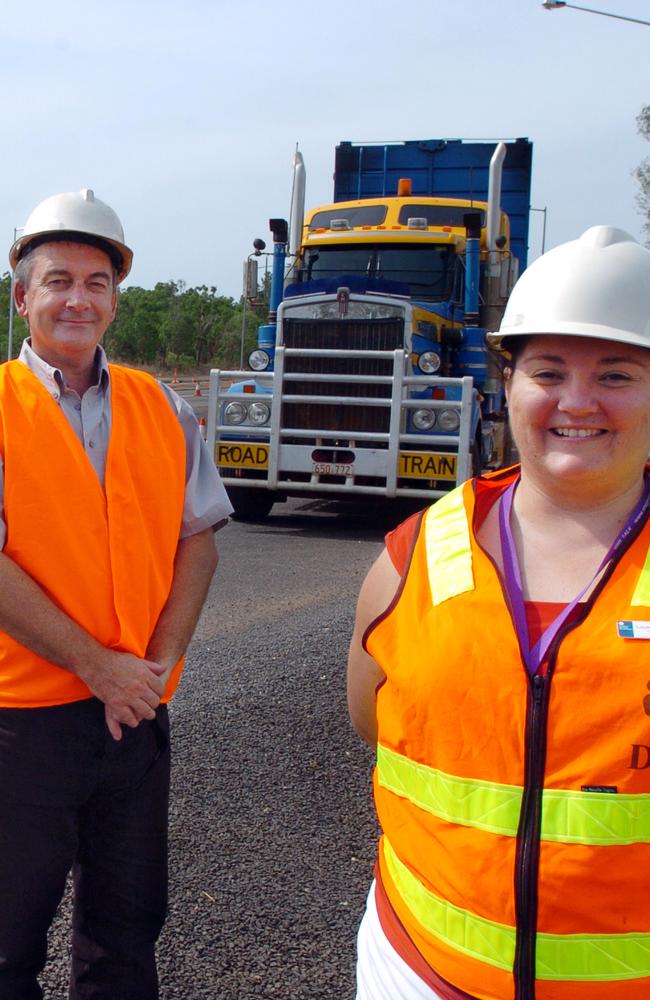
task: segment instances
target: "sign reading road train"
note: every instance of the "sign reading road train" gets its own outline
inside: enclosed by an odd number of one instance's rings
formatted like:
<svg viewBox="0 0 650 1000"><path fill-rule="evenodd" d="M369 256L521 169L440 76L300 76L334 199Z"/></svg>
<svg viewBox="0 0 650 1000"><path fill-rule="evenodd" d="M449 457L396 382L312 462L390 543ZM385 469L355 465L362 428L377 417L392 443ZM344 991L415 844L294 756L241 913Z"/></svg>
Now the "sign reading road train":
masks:
<svg viewBox="0 0 650 1000"><path fill-rule="evenodd" d="M456 475L457 455L452 453L418 452L402 451L399 455L399 477L404 478L416 478L455 481ZM222 442L218 443L216 465L224 467L263 469L268 468L269 454L269 445L244 442ZM313 472L317 474L350 476L354 474L354 465L338 465L314 463Z"/></svg>
<svg viewBox="0 0 650 1000"><path fill-rule="evenodd" d="M456 471L457 455L448 453L420 452L410 452L402 451L399 456L400 460L399 475L405 478L420 478L456 481Z"/></svg>
<svg viewBox="0 0 650 1000"><path fill-rule="evenodd" d="M234 443L230 442L220 442L218 446L216 464L220 466L235 467L244 467L258 469L268 468L269 448L267 444Z"/></svg>

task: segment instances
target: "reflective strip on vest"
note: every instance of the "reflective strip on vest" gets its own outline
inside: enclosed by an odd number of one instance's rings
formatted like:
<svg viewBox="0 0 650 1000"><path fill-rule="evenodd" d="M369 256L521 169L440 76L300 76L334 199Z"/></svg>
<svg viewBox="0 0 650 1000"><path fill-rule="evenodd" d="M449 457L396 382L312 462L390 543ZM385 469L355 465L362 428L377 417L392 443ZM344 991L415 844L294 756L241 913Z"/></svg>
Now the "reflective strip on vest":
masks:
<svg viewBox="0 0 650 1000"><path fill-rule="evenodd" d="M647 556L631 601L631 606L646 606L650 605L650 549Z"/></svg>
<svg viewBox="0 0 650 1000"><path fill-rule="evenodd" d="M450 598L474 589L471 548L468 523L465 509L463 487L459 487L443 497L428 509L425 519L425 538L430 586L434 607Z"/></svg>
<svg viewBox="0 0 650 1000"><path fill-rule="evenodd" d="M467 518L464 502L464 487L461 486L447 494L428 509L425 519L425 536L429 581L434 607L450 598L474 589L471 548ZM649 549L645 564L640 574L631 602L631 606L650 606L650 553Z"/></svg>
<svg viewBox="0 0 650 1000"><path fill-rule="evenodd" d="M418 807L446 821L516 838L523 791L521 787L456 777L409 759L378 743L377 752L377 774L380 785ZM637 843L650 843L650 794L633 795L553 789L544 789L543 794L541 839L547 841L603 846L619 846Z"/></svg>
<svg viewBox="0 0 650 1000"><path fill-rule="evenodd" d="M446 902L424 887L399 859L384 834L383 851L390 876L410 911L425 930L457 951L490 965L508 971L513 969L517 931L512 927L487 920ZM539 980L589 982L641 979L650 975L650 934L590 935L559 935L539 933L536 938L536 976Z"/></svg>

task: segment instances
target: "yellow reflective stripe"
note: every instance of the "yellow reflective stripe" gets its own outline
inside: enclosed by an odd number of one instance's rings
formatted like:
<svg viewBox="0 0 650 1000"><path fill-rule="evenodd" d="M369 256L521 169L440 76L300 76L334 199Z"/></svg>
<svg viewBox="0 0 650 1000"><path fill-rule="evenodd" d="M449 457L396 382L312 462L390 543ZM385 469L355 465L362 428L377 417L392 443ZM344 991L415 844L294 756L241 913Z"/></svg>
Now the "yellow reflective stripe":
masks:
<svg viewBox="0 0 650 1000"><path fill-rule="evenodd" d="M377 765L379 785L444 820L506 836L516 836L522 796L522 787L456 777L412 760L380 744L377 748ZM650 795L634 795L547 789L543 793L541 838L545 841L604 846L619 846L635 843L650 843Z"/></svg>
<svg viewBox="0 0 650 1000"><path fill-rule="evenodd" d="M450 598L474 589L471 548L468 523L463 496L463 487L458 487L446 495L429 508L425 517L425 540L430 588L434 606Z"/></svg>
<svg viewBox="0 0 650 1000"><path fill-rule="evenodd" d="M425 540L430 588L434 607L450 598L474 589L474 584L469 527L464 501L464 486L451 491L429 508L425 517ZM631 606L650 606L650 552L649 548L644 566L640 574L631 602Z"/></svg>
<svg viewBox="0 0 650 1000"><path fill-rule="evenodd" d="M616 981L638 979L650 976L650 934L590 935L554 935L541 933L537 935L536 960L536 977L541 980L587 982Z"/></svg>
<svg viewBox="0 0 650 1000"><path fill-rule="evenodd" d="M424 887L421 883L401 861L384 834L383 839L383 850L390 877L411 914L424 929L454 949L486 963L508 971L512 970L515 950L515 932L514 928L478 917L442 899Z"/></svg>
<svg viewBox="0 0 650 1000"><path fill-rule="evenodd" d="M479 917L442 899L426 888L398 857L384 834L383 841L384 856L391 879L405 904L416 921L429 933L457 951L492 966L508 971L513 969L516 939L516 928ZM562 935L539 933L536 940L536 976L539 980L593 982L636 979L650 976L650 934Z"/></svg>
<svg viewBox="0 0 650 1000"><path fill-rule="evenodd" d="M522 792L520 787L496 784L470 779L458 778L423 764L417 763L378 743L377 750L378 778L380 785L408 800L422 809L450 822L479 828L494 833L509 836L516 836L520 813Z"/></svg>
<svg viewBox="0 0 650 1000"><path fill-rule="evenodd" d="M638 580L631 602L631 606L646 606L650 605L650 548L647 554L645 563Z"/></svg>
<svg viewBox="0 0 650 1000"><path fill-rule="evenodd" d="M602 846L620 846L636 843L650 843L650 794L632 795L552 789L546 789L543 794L542 819L542 840Z"/></svg>

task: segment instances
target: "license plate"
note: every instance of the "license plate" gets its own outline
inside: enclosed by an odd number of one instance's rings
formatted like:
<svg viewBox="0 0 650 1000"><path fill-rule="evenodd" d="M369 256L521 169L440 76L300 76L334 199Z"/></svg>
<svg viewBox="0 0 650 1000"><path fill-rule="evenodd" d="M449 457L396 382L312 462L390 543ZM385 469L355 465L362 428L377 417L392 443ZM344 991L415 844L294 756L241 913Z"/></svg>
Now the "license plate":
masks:
<svg viewBox="0 0 650 1000"><path fill-rule="evenodd" d="M400 452L399 461L399 478L416 478L446 480L456 481L457 455L448 453L416 452Z"/></svg>
<svg viewBox="0 0 650 1000"><path fill-rule="evenodd" d="M334 463L330 463L312 462L312 473L318 475L323 475L345 477L351 477L353 474L353 468L352 464Z"/></svg>
<svg viewBox="0 0 650 1000"><path fill-rule="evenodd" d="M231 467L263 469L268 468L269 454L269 445L265 444L242 442L220 442L217 447L216 464L223 467Z"/></svg>

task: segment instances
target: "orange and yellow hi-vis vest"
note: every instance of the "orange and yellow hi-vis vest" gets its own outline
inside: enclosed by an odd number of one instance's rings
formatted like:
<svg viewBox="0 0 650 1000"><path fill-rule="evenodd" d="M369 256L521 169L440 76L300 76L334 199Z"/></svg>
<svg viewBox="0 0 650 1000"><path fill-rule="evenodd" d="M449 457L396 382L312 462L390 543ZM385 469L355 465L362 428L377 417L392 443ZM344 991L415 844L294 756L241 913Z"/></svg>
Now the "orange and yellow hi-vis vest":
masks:
<svg viewBox="0 0 650 1000"><path fill-rule="evenodd" d="M66 416L32 372L19 361L0 366L0 453L4 466L4 519L8 528L4 553L26 571L58 606L106 647L143 656L170 590L181 525L185 490L185 441L181 427L156 381L144 373L109 365L112 419L104 490ZM33 707L62 704L91 697L88 687L73 673L50 663L0 631L0 707ZM183 665L181 660L170 676L164 700L168 699L175 688Z"/></svg>
<svg viewBox="0 0 650 1000"><path fill-rule="evenodd" d="M440 978L478 1000L648 1000L650 990L650 521L631 535L575 618L563 626L549 651L546 671L531 677L524 667L517 637L497 570L474 538L475 491L503 492L515 476L509 471L464 484L427 510L423 517L400 589L389 609L367 631L364 645L387 676L377 694L378 741L374 796L382 829L378 871L391 907L421 955Z"/></svg>

